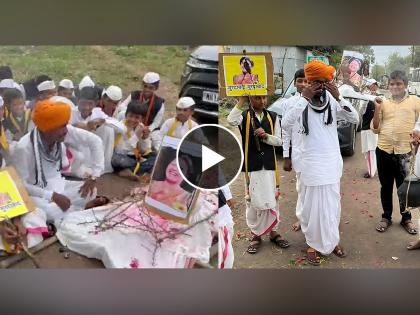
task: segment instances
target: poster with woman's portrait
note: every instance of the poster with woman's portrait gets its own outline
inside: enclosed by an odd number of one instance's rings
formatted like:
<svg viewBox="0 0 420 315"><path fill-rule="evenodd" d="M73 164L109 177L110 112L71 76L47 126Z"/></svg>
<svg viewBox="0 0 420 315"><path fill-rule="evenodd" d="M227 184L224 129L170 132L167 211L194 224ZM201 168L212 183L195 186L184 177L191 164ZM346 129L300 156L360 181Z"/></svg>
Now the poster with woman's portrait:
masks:
<svg viewBox="0 0 420 315"><path fill-rule="evenodd" d="M364 57L361 53L352 51L348 51L344 50L339 72L338 79L343 82L350 81L352 85L354 85L360 88L363 82Z"/></svg>
<svg viewBox="0 0 420 315"><path fill-rule="evenodd" d="M0 181L1 185L0 190L0 222L6 219L10 219L24 214L33 210L34 210L34 206L22 181L16 171L13 167L6 167L0 171Z"/></svg>
<svg viewBox="0 0 420 315"><path fill-rule="evenodd" d="M158 154L152 174L148 192L145 198L145 202L148 208L162 216L182 223L188 223L188 218L194 208L195 201L198 196L198 190L193 187L184 180L178 167L176 155L178 146L181 139L165 136ZM179 166L184 172L198 172L197 163L187 156L179 156Z"/></svg>
<svg viewBox="0 0 420 315"><path fill-rule="evenodd" d="M246 95L268 95L273 94L274 90L273 73L273 63L271 53L253 53L249 54L219 53L219 85L220 95L223 97L230 97Z"/></svg>

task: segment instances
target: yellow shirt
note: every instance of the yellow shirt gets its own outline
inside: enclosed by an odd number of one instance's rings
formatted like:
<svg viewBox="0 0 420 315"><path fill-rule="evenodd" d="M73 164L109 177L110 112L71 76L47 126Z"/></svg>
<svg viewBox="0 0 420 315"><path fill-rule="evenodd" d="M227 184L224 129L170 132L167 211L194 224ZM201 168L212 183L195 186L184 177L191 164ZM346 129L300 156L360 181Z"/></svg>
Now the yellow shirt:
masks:
<svg viewBox="0 0 420 315"><path fill-rule="evenodd" d="M416 96L409 96L399 103L390 99L384 101L381 107L380 117L380 121L378 129L373 129L373 119L371 123L371 128L374 133L378 134L378 148L390 154L404 154L411 151L410 144L410 134L414 128L420 113L420 99Z"/></svg>

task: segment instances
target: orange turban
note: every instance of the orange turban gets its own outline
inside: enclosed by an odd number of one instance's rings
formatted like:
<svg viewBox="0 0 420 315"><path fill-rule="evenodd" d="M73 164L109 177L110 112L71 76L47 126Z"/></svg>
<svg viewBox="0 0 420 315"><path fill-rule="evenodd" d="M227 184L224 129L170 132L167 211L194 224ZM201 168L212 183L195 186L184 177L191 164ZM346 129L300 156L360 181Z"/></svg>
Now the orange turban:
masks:
<svg viewBox="0 0 420 315"><path fill-rule="evenodd" d="M48 99L36 103L32 116L32 120L38 129L43 132L47 132L64 126L69 122L71 115L71 108L68 104L61 102L55 102Z"/></svg>
<svg viewBox="0 0 420 315"><path fill-rule="evenodd" d="M304 68L305 76L308 81L312 81L321 80L323 79L327 81L331 81L334 78L335 68L324 63L318 60L312 60L312 61L304 65Z"/></svg>

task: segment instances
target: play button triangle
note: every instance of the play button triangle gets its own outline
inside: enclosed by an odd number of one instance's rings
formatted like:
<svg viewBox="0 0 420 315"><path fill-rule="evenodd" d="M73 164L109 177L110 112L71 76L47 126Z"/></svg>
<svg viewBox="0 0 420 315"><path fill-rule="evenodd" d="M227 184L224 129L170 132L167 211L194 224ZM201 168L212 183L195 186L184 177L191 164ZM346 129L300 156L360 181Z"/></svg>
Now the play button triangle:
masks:
<svg viewBox="0 0 420 315"><path fill-rule="evenodd" d="M222 156L204 145L202 145L202 172L206 171L208 169L226 159Z"/></svg>

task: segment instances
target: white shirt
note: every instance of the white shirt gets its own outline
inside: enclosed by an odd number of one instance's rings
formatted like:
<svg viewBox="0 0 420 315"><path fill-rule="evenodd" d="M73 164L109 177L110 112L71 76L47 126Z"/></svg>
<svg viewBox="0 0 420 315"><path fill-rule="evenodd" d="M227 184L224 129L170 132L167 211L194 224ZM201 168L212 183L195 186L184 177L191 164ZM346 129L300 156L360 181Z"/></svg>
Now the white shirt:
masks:
<svg viewBox="0 0 420 315"><path fill-rule="evenodd" d="M92 114L86 118L82 118L80 111L77 109L73 109L72 112L71 118L69 124L73 125L77 123L87 123L92 120L97 119L104 119L105 121L104 125L108 126L112 128L118 133L125 133L127 129L125 125L120 120L119 122L116 118L110 117L102 111L102 109L98 107L96 107L92 110Z"/></svg>
<svg viewBox="0 0 420 315"><path fill-rule="evenodd" d="M135 150L139 145L140 152L145 153L151 150L151 141L150 136L145 139L138 138L135 131L130 129L130 132L126 131L126 132L117 136L114 149L116 153L120 154L129 155L134 155ZM143 129L145 125L140 124L139 128Z"/></svg>
<svg viewBox="0 0 420 315"><path fill-rule="evenodd" d="M190 118L191 123L187 121L183 123L179 122L176 118L170 118L164 122L160 129L161 134L162 138L168 135L180 139L190 130L199 125L196 122L191 119ZM168 134L172 127L175 122L177 124L172 135ZM190 127L191 124L191 128Z"/></svg>
<svg viewBox="0 0 420 315"><path fill-rule="evenodd" d="M19 141L15 147L12 157L15 165L22 166L17 169L30 195L36 197L43 198L49 201L52 196L54 187L48 187L44 188L34 185L36 176L35 171L35 153L30 138L30 133L28 133ZM68 125L67 127L68 131L62 146L64 157L65 155L65 144L74 148L87 147L90 149L92 159L91 164L92 172L92 176L99 177L104 168L104 152L101 139L94 134L88 131ZM58 168L58 162L56 166L46 161L42 160L44 171L47 181L50 178L62 178L61 174Z"/></svg>
<svg viewBox="0 0 420 315"><path fill-rule="evenodd" d="M301 97L294 107L287 111L282 121L282 125L285 130L292 131L294 125L298 123L300 133L302 142L299 146L301 149L300 165L301 169L301 179L304 185L309 186L316 186L332 184L339 182L342 174L342 169L343 163L340 151L337 130L337 116L357 125L359 121L359 116L357 112L349 102L343 99L338 103L328 91L326 102L330 101L333 122L327 126L324 122L324 114L326 115L327 111L320 114L309 108L308 113L308 119L309 135L303 134L303 129L302 122L300 118L304 110L309 104L305 98ZM347 106L352 112L346 111L342 106Z"/></svg>
<svg viewBox="0 0 420 315"><path fill-rule="evenodd" d="M262 141L267 144L275 146L279 146L282 145L281 133L280 122L279 124L279 119L276 119L274 125L274 135L268 135L267 133L267 137ZM239 126L241 125L243 120L243 115L242 117L243 110L235 106L228 115L227 120L232 126ZM256 117L261 121L263 117L262 118L262 114L260 115L259 116L256 112Z"/></svg>
<svg viewBox="0 0 420 315"><path fill-rule="evenodd" d="M296 127L290 132L287 130L282 129L283 151L283 158L289 158L290 140L292 143L292 147L293 147L292 151L293 159L297 161L299 146L298 148L299 142L299 135L297 131L299 129ZM282 117L284 117L287 111L291 109L301 97L300 93L296 92L293 96L289 98L283 103L283 108ZM298 170L294 167L296 171Z"/></svg>

